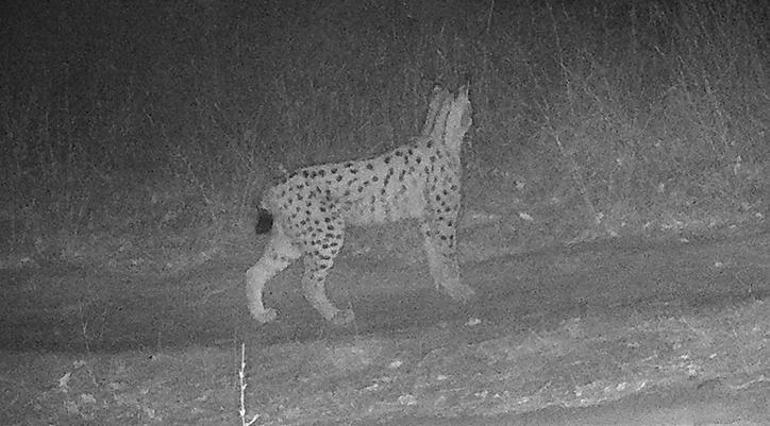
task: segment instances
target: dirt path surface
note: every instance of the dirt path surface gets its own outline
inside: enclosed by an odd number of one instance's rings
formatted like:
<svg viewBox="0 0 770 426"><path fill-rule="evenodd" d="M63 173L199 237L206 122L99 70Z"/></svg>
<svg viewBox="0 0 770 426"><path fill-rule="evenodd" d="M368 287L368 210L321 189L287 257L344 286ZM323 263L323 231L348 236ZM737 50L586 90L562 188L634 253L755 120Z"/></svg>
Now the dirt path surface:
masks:
<svg viewBox="0 0 770 426"><path fill-rule="evenodd" d="M177 276L154 276L118 273L83 267L42 268L34 270L1 271L4 293L0 317L0 345L6 353L46 352L63 353L115 354L125 351L176 351L209 346L232 348L235 342L245 341L252 352L272 345L306 344L362 338L427 339L426 347L436 350L447 339L472 345L506 336L541 335L576 320L603 318L614 324L629 316L654 317L664 310L668 316L708 315L750 305L754 306L754 317L768 310L764 301L770 293L770 233L728 233L717 236L670 239L653 243L627 240L601 241L495 258L463 265L464 279L478 290L479 298L469 306L458 306L433 288L422 262L399 269L397 262L368 263L356 257L342 258L330 278L332 299L352 306L356 314L355 326L340 331L323 324L298 292L299 268L291 268L272 282L266 304L279 308L280 321L258 328L248 317L243 296L242 273L252 259L244 257L212 262ZM482 415L443 417L432 412L390 413L375 419L384 424L770 424L768 370L752 370L752 377L741 382L722 376L690 382L680 381L651 391L636 392L598 406L546 404L538 410L482 411ZM770 355L768 324L759 322L760 357ZM471 320L483 325L438 338L447 330ZM289 421L275 414L270 424L303 423L309 418L301 416ZM423 355L432 353L420 346Z"/></svg>
<svg viewBox="0 0 770 426"><path fill-rule="evenodd" d="M513 256L506 256L463 266L463 279L479 291L478 301L466 307L458 306L433 288L423 262L404 267L394 262L368 263L342 258L329 278L329 291L340 306L349 301L357 315L357 323L346 332L355 333L381 332L419 325L429 325L473 314L493 323L517 317L522 329L545 319L554 323L597 309L643 308L671 304L695 308L706 305L722 305L753 299L764 299L770 291L770 234L680 238L654 243L639 241L603 241L549 249ZM278 307L282 321L260 328L248 318L243 293L243 272L255 256L210 263L176 276L159 276L119 273L84 267L70 267L2 272L5 291L0 323L5 331L0 338L0 345L9 350L42 349L72 351L85 349L84 322L90 331L89 349L110 351L158 346L163 348L214 343L238 336L258 338L265 343L314 339L330 331L299 294L299 264L276 277L268 287L266 305Z"/></svg>

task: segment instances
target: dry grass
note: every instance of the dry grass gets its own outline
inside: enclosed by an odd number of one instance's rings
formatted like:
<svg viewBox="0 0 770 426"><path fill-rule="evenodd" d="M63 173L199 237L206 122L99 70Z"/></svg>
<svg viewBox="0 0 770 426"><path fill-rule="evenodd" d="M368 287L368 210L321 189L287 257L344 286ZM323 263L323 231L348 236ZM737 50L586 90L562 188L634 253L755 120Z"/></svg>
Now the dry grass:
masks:
<svg viewBox="0 0 770 426"><path fill-rule="evenodd" d="M260 190L285 168L383 151L416 131L428 88L436 81L452 86L460 73L471 72L476 126L466 155L470 185L474 192L490 181L499 189L498 198L572 224L556 239L570 239L587 229L600 233L636 233L675 222L733 223L761 213L766 194L770 87L768 80L768 6L761 2L582 2L530 3L404 2L338 2L265 2L256 7L236 2L199 2L126 5L96 2L38 8L20 2L4 30L10 41L2 46L6 65L0 73L0 138L5 150L2 160L2 232L10 237L2 249L69 261L85 256L93 241L136 235L189 235L192 228L224 240L232 229L241 233ZM538 209L539 203L551 203L554 209Z"/></svg>

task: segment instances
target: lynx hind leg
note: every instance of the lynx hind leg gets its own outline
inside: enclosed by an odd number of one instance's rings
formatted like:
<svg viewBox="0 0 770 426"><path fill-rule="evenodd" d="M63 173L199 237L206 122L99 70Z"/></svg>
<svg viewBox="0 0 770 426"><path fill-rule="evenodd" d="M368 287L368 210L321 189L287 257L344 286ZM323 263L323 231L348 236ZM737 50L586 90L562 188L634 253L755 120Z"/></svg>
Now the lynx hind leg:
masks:
<svg viewBox="0 0 770 426"><path fill-rule="evenodd" d="M345 325L353 321L354 315L351 309L341 310L331 303L326 294L325 283L329 272L333 265L335 259L343 244L344 221L337 219L328 223L324 236L313 242L306 250L304 261L304 273L302 279L303 292L306 299L321 315L325 319L336 325Z"/></svg>
<svg viewBox="0 0 770 426"><path fill-rule="evenodd" d="M421 230L423 234L425 251L431 275L437 288L442 287L452 299L459 302L467 302L472 299L475 293L471 287L461 282L459 265L457 257L456 242L456 228L437 220L432 222L421 222Z"/></svg>
<svg viewBox="0 0 770 426"><path fill-rule="evenodd" d="M249 310L253 318L263 324L276 319L277 313L275 309L264 307L262 298L265 284L273 277L301 256L301 252L293 245L289 237L279 228L275 228L263 255L255 265L248 269L246 276L246 290Z"/></svg>

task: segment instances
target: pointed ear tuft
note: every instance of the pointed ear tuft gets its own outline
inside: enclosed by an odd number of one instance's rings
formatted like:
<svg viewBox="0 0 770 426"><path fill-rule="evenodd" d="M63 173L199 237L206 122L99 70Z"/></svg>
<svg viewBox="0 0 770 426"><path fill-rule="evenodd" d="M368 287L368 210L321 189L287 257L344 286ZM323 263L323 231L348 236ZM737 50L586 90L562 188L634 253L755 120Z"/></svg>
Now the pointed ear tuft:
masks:
<svg viewBox="0 0 770 426"><path fill-rule="evenodd" d="M469 96L469 88L470 84L469 82L461 86L458 90L457 96L458 98L462 97L467 99Z"/></svg>
<svg viewBox="0 0 770 426"><path fill-rule="evenodd" d="M472 81L470 72L466 72L463 77L463 86L469 87L470 86Z"/></svg>
<svg viewBox="0 0 770 426"><path fill-rule="evenodd" d="M421 136L427 136L431 134L436 125L436 121L441 119L439 116L442 112L445 103L450 102L454 98L449 91L439 85L435 85L432 91L428 106L428 110L426 114L426 118L422 129Z"/></svg>

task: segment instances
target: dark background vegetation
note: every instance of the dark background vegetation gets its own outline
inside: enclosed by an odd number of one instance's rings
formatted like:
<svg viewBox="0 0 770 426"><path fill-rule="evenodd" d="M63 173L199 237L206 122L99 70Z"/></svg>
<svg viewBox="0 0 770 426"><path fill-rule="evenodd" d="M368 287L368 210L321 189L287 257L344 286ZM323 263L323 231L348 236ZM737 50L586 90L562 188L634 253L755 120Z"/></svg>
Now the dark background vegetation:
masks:
<svg viewBox="0 0 770 426"><path fill-rule="evenodd" d="M186 251L200 253L250 233L251 212L263 188L283 172L307 164L373 154L405 142L423 120L426 97L435 81L454 88L464 73L471 73L474 125L465 154L467 208L493 213L520 229L534 229L522 239L566 241L588 235L637 234L669 229L698 229L762 219L766 213L770 140L770 5L765 1L335 1L7 1L2 17L0 84L0 222L3 253L22 257L21 261L120 262L124 253L138 267L136 252L148 253L148 265L159 259L167 266Z"/></svg>

